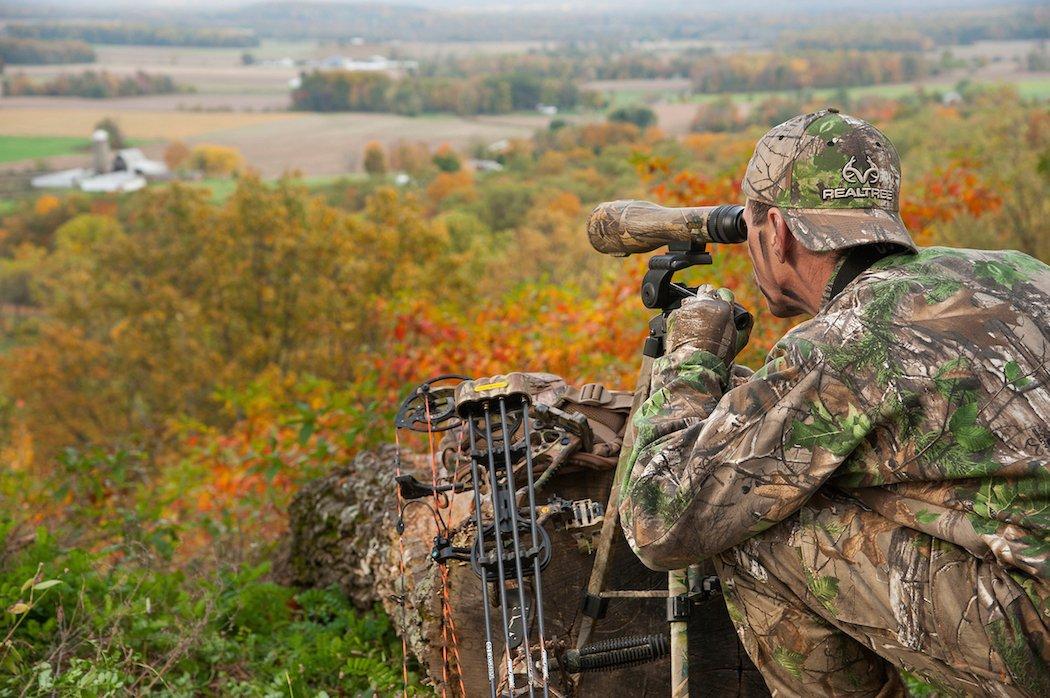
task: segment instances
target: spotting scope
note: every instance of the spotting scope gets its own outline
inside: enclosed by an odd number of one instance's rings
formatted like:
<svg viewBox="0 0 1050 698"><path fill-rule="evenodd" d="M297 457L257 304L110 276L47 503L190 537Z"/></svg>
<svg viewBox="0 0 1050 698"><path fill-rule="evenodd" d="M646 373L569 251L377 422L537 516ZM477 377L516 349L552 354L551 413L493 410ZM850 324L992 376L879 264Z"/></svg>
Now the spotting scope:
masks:
<svg viewBox="0 0 1050 698"><path fill-rule="evenodd" d="M594 249L602 253L618 256L647 252L672 243L740 243L747 239L747 229L743 217L743 206L733 205L669 208L645 201L631 200L619 200L600 204L592 211L587 224L588 237Z"/></svg>

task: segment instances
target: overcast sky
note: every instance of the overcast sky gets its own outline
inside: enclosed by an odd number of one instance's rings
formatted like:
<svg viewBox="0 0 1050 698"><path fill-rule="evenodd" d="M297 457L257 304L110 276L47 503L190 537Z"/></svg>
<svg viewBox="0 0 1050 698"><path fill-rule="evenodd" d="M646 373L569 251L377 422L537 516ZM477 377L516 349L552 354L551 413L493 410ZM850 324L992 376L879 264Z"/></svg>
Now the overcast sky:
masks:
<svg viewBox="0 0 1050 698"><path fill-rule="evenodd" d="M805 12L837 12L862 9L869 13L890 10L948 7L1018 4L1016 0L924 0L920 4L913 0L791 0L779 3L766 0L735 0L730 6L734 11L745 12L764 10L783 15L793 10ZM366 0L366 4L413 6L437 9L514 10L530 9L551 11L640 9L638 0L476 0ZM97 11L108 7L165 8L178 8L197 7L210 10L252 4L258 0L51 0L45 4L79 7ZM658 0L645 9L652 12L714 11L725 11L728 5L724 0ZM6 5L30 7L36 4L31 0L7 0ZM362 0L314 0L352 4L362 4Z"/></svg>

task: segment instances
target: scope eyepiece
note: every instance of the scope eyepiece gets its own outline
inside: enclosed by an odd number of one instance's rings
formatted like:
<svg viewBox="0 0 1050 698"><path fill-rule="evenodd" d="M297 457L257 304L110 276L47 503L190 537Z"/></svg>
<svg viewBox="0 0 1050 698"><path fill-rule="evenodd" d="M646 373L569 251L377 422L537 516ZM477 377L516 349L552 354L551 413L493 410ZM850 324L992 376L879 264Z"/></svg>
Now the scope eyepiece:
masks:
<svg viewBox="0 0 1050 698"><path fill-rule="evenodd" d="M707 222L707 233L711 242L722 243L739 243L747 240L747 227L743 217L744 206L739 205L720 205L712 211Z"/></svg>

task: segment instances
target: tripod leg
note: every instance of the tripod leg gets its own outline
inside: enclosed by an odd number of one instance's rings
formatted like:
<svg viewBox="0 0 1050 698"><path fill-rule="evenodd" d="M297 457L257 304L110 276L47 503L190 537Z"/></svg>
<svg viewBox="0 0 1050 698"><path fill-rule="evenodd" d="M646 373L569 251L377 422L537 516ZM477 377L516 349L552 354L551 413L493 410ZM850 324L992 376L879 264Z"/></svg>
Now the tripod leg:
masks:
<svg viewBox="0 0 1050 698"><path fill-rule="evenodd" d="M626 427L616 472L614 478L597 547L595 560L588 583L587 592L590 596L597 597L603 589L612 545L618 524L618 510L621 481L626 474L626 467L629 462L635 438L635 430L633 420L629 418ZM645 355L638 376L630 414L633 416L649 395L653 359ZM593 630L595 619L585 614L581 620L581 624L576 644L577 650L588 643Z"/></svg>
<svg viewBox="0 0 1050 698"><path fill-rule="evenodd" d="M688 653L688 620L674 620L669 623L670 639L671 681L671 698L689 698ZM668 595L671 599L688 593L688 573L686 569L672 571L668 573Z"/></svg>

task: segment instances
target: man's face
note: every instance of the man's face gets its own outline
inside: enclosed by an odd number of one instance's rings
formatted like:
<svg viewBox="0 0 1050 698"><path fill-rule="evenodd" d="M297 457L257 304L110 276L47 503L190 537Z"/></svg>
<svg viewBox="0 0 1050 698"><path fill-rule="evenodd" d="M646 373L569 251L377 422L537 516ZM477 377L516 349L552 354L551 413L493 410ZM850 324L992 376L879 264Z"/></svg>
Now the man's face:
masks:
<svg viewBox="0 0 1050 698"><path fill-rule="evenodd" d="M773 227L767 215L760 220L753 220L751 202L746 202L743 216L748 228L747 244L757 285L765 298L770 311L775 317L791 317L800 313L796 303L786 295L782 280L787 279L785 263L781 261L774 248Z"/></svg>

